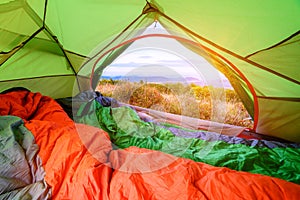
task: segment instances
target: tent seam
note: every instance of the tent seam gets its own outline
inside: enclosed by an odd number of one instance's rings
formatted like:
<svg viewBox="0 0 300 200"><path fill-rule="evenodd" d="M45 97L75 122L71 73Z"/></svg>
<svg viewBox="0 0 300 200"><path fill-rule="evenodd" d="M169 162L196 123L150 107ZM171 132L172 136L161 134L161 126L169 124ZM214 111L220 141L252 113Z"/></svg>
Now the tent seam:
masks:
<svg viewBox="0 0 300 200"><path fill-rule="evenodd" d="M0 66L6 62L16 53L21 49L33 38L45 28L42 27L40 28L36 31L27 39L20 44L16 46L11 50L9 52L5 52L5 54L10 54L8 53L14 52L6 58L0 65ZM2 52L0 53L1 55L2 53Z"/></svg>
<svg viewBox="0 0 300 200"><path fill-rule="evenodd" d="M260 64L248 59L247 57L244 57L223 47L201 36L197 34L171 18L157 9L156 8L156 12L160 13L159 14L167 19L185 31L193 35L203 41L224 52L228 53L228 54L246 62L253 65L254 66L278 76L287 80L295 83L299 85L300 85L300 81L295 80L280 73L270 69Z"/></svg>
<svg viewBox="0 0 300 200"><path fill-rule="evenodd" d="M294 97L274 97L260 96L256 96L261 99L277 100L285 101L296 102L300 102L300 98Z"/></svg>
<svg viewBox="0 0 300 200"><path fill-rule="evenodd" d="M115 41L125 32L141 17L144 13L140 13L142 14L138 15L138 17L131 22L127 27L124 27L126 28L122 30L115 38L110 41L112 42L110 42L97 53L94 55L89 58L91 59L89 59L80 67L79 71L91 60L98 56L100 54Z"/></svg>
<svg viewBox="0 0 300 200"><path fill-rule="evenodd" d="M75 76L72 74L59 74L61 75L56 75L40 76L36 77L24 78L16 79L4 80L0 80L0 84L2 82L11 82L15 81L28 80L32 79L47 78L57 77L70 76Z"/></svg>
<svg viewBox="0 0 300 200"><path fill-rule="evenodd" d="M269 50L281 45L282 44L286 42L296 36L300 34L300 30L296 32L286 38L279 42L267 48L263 49L260 50L250 54L245 57L246 58L248 59L254 55L259 53L263 51Z"/></svg>

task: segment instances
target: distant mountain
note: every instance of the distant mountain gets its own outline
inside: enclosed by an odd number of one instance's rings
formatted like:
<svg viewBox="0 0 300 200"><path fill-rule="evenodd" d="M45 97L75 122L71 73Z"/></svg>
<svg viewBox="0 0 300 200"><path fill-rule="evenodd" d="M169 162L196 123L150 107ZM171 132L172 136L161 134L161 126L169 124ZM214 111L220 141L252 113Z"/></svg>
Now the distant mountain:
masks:
<svg viewBox="0 0 300 200"><path fill-rule="evenodd" d="M108 79L117 80L123 80L133 82L140 82L140 81L152 83L175 83L179 82L183 84L189 84L193 83L200 86L204 86L208 84L203 80L195 77L175 77L155 76L103 76L99 79L101 80L105 79L110 80ZM222 80L224 88L232 88L232 87L227 79ZM211 85L215 86L219 86L220 84L220 80L216 80L214 84L214 82L210 82Z"/></svg>
<svg viewBox="0 0 300 200"><path fill-rule="evenodd" d="M206 85L205 81L204 81L201 79L194 77L185 77L186 82L189 84L193 83L200 86L205 86Z"/></svg>
<svg viewBox="0 0 300 200"><path fill-rule="evenodd" d="M148 82L165 83L172 82L183 82L186 80L183 78L171 78L163 76L129 76L102 76L101 79L105 79L122 80L126 80L132 82L137 82L141 81Z"/></svg>

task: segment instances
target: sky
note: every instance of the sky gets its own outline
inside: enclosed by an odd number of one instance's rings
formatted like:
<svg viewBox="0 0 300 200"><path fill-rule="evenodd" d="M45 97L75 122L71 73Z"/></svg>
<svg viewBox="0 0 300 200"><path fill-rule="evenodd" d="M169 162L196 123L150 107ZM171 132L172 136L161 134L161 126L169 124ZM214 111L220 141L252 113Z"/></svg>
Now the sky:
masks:
<svg viewBox="0 0 300 200"><path fill-rule="evenodd" d="M174 39L168 38L160 38L156 37L154 38L146 38L136 41L127 49L109 66L104 69L102 76L108 76L112 77L117 76L139 76L148 77L159 76L168 79L176 79L189 82L193 80L197 81L200 85L214 85L222 88L224 81L227 88L228 86L228 82L224 75L220 74L215 68L210 65L208 61L184 47L184 46ZM145 34L158 33L169 34L161 25L157 24L156 25L152 24L144 33Z"/></svg>

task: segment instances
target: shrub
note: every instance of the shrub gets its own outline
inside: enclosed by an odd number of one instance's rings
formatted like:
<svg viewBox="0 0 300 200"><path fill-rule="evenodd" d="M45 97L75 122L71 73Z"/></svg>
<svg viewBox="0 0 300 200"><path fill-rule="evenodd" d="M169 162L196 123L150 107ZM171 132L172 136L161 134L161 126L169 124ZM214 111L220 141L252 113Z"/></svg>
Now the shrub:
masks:
<svg viewBox="0 0 300 200"><path fill-rule="evenodd" d="M135 83L127 81L120 81L116 82L106 81L102 81L97 88L103 95L112 97L122 102L138 106L181 115L208 120L252 128L253 126L253 122L244 106L235 91L233 90L221 88L215 88L211 86L206 86L202 87L194 84L186 85L179 83L169 83L165 84L147 83L143 82Z"/></svg>
<svg viewBox="0 0 300 200"><path fill-rule="evenodd" d="M129 103L132 105L140 106L142 107L149 108L154 105L158 104L159 105L163 101L163 97L159 91L159 90L152 86L146 84L139 87L132 92L129 99Z"/></svg>

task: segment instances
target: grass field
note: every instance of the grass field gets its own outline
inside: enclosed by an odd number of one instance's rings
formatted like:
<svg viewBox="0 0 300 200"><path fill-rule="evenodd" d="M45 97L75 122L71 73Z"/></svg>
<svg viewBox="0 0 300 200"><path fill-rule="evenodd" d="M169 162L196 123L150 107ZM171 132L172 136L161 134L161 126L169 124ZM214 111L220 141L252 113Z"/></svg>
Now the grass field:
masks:
<svg viewBox="0 0 300 200"><path fill-rule="evenodd" d="M113 97L119 101L142 107L161 111L176 114L207 120L208 120L252 128L253 126L253 122L243 104L234 90L221 88L217 88L210 86L201 87L194 84L186 85L179 83L171 83L161 84L140 82L136 82L108 80L105 79L100 81L96 90L100 91L105 96Z"/></svg>

